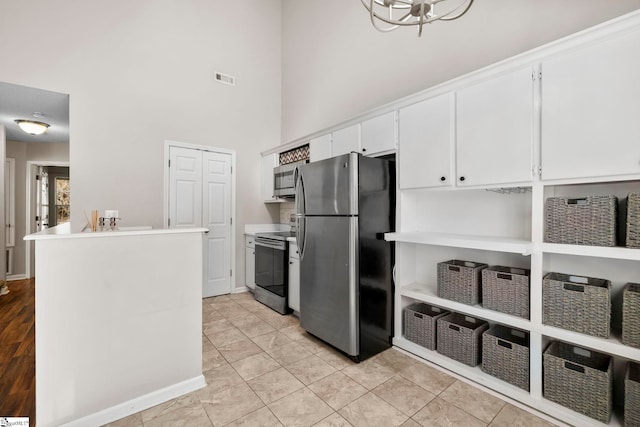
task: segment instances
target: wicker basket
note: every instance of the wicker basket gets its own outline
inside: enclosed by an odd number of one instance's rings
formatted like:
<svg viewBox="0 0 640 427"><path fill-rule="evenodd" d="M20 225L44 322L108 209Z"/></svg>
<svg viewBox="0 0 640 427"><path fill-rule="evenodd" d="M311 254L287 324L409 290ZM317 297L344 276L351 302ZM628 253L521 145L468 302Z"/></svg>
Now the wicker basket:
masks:
<svg viewBox="0 0 640 427"><path fill-rule="evenodd" d="M481 360L481 345L482 333L490 327L487 322L457 313L451 313L442 317L437 320L437 352L465 364L473 367L478 365Z"/></svg>
<svg viewBox="0 0 640 427"><path fill-rule="evenodd" d="M543 354L543 393L545 398L604 423L608 423L611 415L612 403L612 358L607 355L587 350L557 341L552 343Z"/></svg>
<svg viewBox="0 0 640 427"><path fill-rule="evenodd" d="M491 375L523 389L529 391L529 371L530 367L529 344L529 335L525 332L494 324L491 328L484 332L482 338L482 370Z"/></svg>
<svg viewBox="0 0 640 427"><path fill-rule="evenodd" d="M436 346L436 320L450 313L440 308L423 303L415 303L405 308L403 318L403 329L405 338L430 350L435 350Z"/></svg>
<svg viewBox="0 0 640 427"><path fill-rule="evenodd" d="M449 260L449 261L438 263L438 271L437 282L438 296L444 298L471 305L478 304L481 300L481 270L489 266L487 264L457 260Z"/></svg>
<svg viewBox="0 0 640 427"><path fill-rule="evenodd" d="M602 279L575 276L559 273L548 273L543 280L543 323L548 325L603 338L608 338L610 333L611 303L610 293L611 285L610 281Z"/></svg>
<svg viewBox="0 0 640 427"><path fill-rule="evenodd" d="M625 229L624 237L625 239L625 246L633 248L640 248L640 193L629 193L626 200L626 218L623 219L621 226L624 225Z"/></svg>
<svg viewBox="0 0 640 427"><path fill-rule="evenodd" d="M640 426L640 365L636 363L628 362L625 378L625 394L624 417L624 425L628 427L635 427Z"/></svg>
<svg viewBox="0 0 640 427"><path fill-rule="evenodd" d="M482 270L482 305L486 308L497 311L524 318L529 319L529 282L530 270L499 266L493 266Z"/></svg>
<svg viewBox="0 0 640 427"><path fill-rule="evenodd" d="M603 196L592 196L576 199L571 199L563 197L551 197L546 199L545 206L545 241L552 243L606 246L616 246L616 230L617 198L611 194Z"/></svg>
<svg viewBox="0 0 640 427"><path fill-rule="evenodd" d="M627 283L623 291L622 314L622 344L640 348L640 284L632 283Z"/></svg>

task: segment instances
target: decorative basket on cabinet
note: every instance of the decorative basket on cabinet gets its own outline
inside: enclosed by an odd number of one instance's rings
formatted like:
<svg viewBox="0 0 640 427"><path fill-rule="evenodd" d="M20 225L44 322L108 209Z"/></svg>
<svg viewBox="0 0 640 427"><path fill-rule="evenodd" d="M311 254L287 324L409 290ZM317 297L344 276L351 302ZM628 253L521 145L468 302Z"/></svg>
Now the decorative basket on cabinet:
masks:
<svg viewBox="0 0 640 427"><path fill-rule="evenodd" d="M482 270L482 303L483 307L508 314L524 318L529 320L529 284L530 270L500 266L492 266Z"/></svg>
<svg viewBox="0 0 640 427"><path fill-rule="evenodd" d="M620 219L619 224L621 230L620 234L624 241L625 246L632 248L640 248L640 193L629 193L626 199L626 203L621 204L623 212Z"/></svg>
<svg viewBox="0 0 640 427"><path fill-rule="evenodd" d="M543 280L543 324L603 338L608 338L610 334L611 302L610 294L611 282L603 279L575 276L553 272L547 274Z"/></svg>
<svg viewBox="0 0 640 427"><path fill-rule="evenodd" d="M482 370L491 375L525 390L529 391L529 381L530 377L529 372L530 365L529 346L529 335L525 332L500 325L493 325L483 333L482 340Z"/></svg>
<svg viewBox="0 0 640 427"><path fill-rule="evenodd" d="M609 423L612 407L612 358L608 355L591 351L562 342L556 341L549 345L543 354L543 394L545 398L604 423Z"/></svg>
<svg viewBox="0 0 640 427"><path fill-rule="evenodd" d="M640 348L640 284L634 283L627 283L623 291L622 314L622 344Z"/></svg>
<svg viewBox="0 0 640 427"><path fill-rule="evenodd" d="M490 327L487 322L457 313L451 313L442 317L437 320L437 352L467 365L472 366L476 366L481 362L482 352L481 342L482 338L482 333Z"/></svg>
<svg viewBox="0 0 640 427"><path fill-rule="evenodd" d="M439 297L444 298L471 305L477 304L481 302L481 284L482 270L488 266L487 264L458 260L449 260L449 261L438 263L437 286Z"/></svg>
<svg viewBox="0 0 640 427"><path fill-rule="evenodd" d="M624 414L624 418L625 426L640 426L640 365L630 361L627 365L625 380L625 391Z"/></svg>
<svg viewBox="0 0 640 427"><path fill-rule="evenodd" d="M440 308L423 303L415 303L405 308L403 316L403 329L405 338L430 350L435 350L436 346L436 320L450 313Z"/></svg>
<svg viewBox="0 0 640 427"><path fill-rule="evenodd" d="M590 196L582 198L550 197L545 200L545 241L552 243L602 246L616 246L616 230L617 198L611 194L603 196Z"/></svg>

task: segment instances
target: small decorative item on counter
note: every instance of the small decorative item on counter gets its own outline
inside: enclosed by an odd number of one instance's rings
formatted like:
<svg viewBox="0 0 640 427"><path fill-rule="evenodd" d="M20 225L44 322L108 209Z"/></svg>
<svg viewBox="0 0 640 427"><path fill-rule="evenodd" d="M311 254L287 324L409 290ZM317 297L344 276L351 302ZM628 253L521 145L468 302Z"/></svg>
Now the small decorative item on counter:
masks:
<svg viewBox="0 0 640 427"><path fill-rule="evenodd" d="M605 246L616 246L616 240L617 198L611 194L602 196L591 196L580 198L550 197L545 200L545 228L544 241L550 243Z"/></svg>
<svg viewBox="0 0 640 427"><path fill-rule="evenodd" d="M611 304L610 292L612 283L608 280L588 277L583 277L553 272L547 274L543 279L543 324L603 338L608 338L610 334Z"/></svg>
<svg viewBox="0 0 640 427"><path fill-rule="evenodd" d="M104 231L105 225L105 218L103 217L99 217L99 227L100 231Z"/></svg>
<svg viewBox="0 0 640 427"><path fill-rule="evenodd" d="M449 260L449 261L438 263L437 284L438 296L444 298L471 305L477 304L481 302L481 284L482 270L488 266L487 264L458 260Z"/></svg>
<svg viewBox="0 0 640 427"><path fill-rule="evenodd" d="M612 375L613 367L612 358L608 355L574 346L560 341L555 341L550 344L543 354L543 394L545 398L575 411L586 415L603 423L609 423L612 407Z"/></svg>

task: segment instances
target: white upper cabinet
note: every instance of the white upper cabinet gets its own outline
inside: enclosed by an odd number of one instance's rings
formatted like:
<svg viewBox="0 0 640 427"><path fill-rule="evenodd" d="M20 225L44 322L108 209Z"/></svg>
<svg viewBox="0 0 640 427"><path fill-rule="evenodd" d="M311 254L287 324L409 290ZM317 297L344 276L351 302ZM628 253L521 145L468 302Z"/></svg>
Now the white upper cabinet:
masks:
<svg viewBox="0 0 640 427"><path fill-rule="evenodd" d="M332 157L331 150L332 141L331 134L327 134L310 140L310 162L313 162L321 160Z"/></svg>
<svg viewBox="0 0 640 427"><path fill-rule="evenodd" d="M274 196L274 177L273 170L278 164L278 153L274 153L262 157L262 193L263 201L268 202L275 202L279 200Z"/></svg>
<svg viewBox="0 0 640 427"><path fill-rule="evenodd" d="M532 67L527 68L490 78L480 83L458 90L456 96L456 127L457 131L456 178L458 186L472 186L530 182L532 178L533 95Z"/></svg>
<svg viewBox="0 0 640 427"><path fill-rule="evenodd" d="M388 113L362 122L362 155L371 156L396 149L396 112L393 111Z"/></svg>
<svg viewBox="0 0 640 427"><path fill-rule="evenodd" d="M444 186L451 185L453 181L451 170L451 145L453 141L452 112L453 94L444 94L418 103L399 110L399 147L398 152L399 166L399 184L401 189Z"/></svg>
<svg viewBox="0 0 640 427"><path fill-rule="evenodd" d="M610 176L640 173L640 31L636 30L618 37L589 45L573 52L568 52L542 63L542 129L541 133L542 179L548 180L553 179Z"/></svg>
<svg viewBox="0 0 640 427"><path fill-rule="evenodd" d="M333 132L332 137L332 148L331 153L333 157L349 153L353 151L360 152L360 124L356 124Z"/></svg>

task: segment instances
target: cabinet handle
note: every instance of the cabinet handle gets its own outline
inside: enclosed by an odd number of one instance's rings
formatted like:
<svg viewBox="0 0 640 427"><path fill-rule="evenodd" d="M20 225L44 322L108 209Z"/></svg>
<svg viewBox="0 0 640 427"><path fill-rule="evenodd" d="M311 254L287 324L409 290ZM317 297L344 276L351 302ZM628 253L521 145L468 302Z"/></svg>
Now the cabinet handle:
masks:
<svg viewBox="0 0 640 427"><path fill-rule="evenodd" d="M439 179L444 182L446 179L446 178L447 177L443 176Z"/></svg>
<svg viewBox="0 0 640 427"><path fill-rule="evenodd" d="M293 263L293 261L291 261L288 263L292 265Z"/></svg>
<svg viewBox="0 0 640 427"><path fill-rule="evenodd" d="M465 177L463 176L462 176L458 179L461 181L465 181Z"/></svg>
<svg viewBox="0 0 640 427"><path fill-rule="evenodd" d="M362 148L362 151L365 152L366 152L366 148Z"/></svg>

